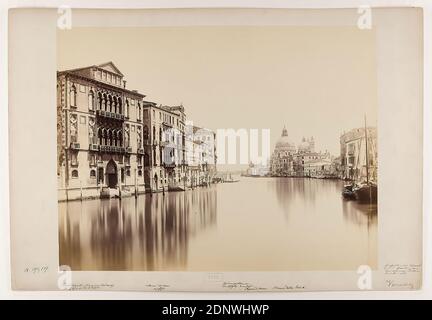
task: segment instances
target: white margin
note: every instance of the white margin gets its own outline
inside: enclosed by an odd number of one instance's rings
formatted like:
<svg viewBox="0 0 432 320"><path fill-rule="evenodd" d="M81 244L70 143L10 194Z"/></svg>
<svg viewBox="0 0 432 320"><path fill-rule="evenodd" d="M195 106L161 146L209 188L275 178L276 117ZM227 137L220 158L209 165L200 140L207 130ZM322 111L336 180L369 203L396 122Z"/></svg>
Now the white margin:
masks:
<svg viewBox="0 0 432 320"><path fill-rule="evenodd" d="M17 0L0 1L0 162L0 299L252 299L411 299L432 299L432 263L431 258L432 244L432 220L430 216L432 209L432 113L431 107L432 99L432 70L431 66L432 48L432 1L424 0L366 0L362 1L354 0L311 0L307 2L303 0L140 0ZM361 5L368 5L372 7L387 7L391 6L406 7L422 7L424 11L424 113L423 200L423 289L418 291L404 291L380 292L376 291L362 292L316 292L294 293L166 293L140 292L58 292L40 291L36 292L12 291L10 287L10 256L9 251L10 245L9 202L8 103L8 9L23 7L57 8L62 5L67 5L73 8L143 8L299 8L355 8Z"/></svg>

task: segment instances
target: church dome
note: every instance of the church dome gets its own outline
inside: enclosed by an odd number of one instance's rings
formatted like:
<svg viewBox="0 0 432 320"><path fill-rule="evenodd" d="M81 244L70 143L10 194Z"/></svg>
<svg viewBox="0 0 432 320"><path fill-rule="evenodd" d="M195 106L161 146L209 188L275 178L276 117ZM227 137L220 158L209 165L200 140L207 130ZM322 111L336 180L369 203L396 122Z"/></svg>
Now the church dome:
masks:
<svg viewBox="0 0 432 320"><path fill-rule="evenodd" d="M286 151L294 153L296 148L295 149L295 145L289 140L287 129L284 127L281 136L276 143L275 150L280 151Z"/></svg>

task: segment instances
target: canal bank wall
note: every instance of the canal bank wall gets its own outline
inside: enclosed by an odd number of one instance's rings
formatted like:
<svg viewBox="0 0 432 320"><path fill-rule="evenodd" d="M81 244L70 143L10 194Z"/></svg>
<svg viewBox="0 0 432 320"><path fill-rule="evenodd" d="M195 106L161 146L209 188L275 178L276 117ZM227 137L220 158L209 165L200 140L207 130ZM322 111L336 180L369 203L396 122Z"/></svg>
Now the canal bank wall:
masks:
<svg viewBox="0 0 432 320"><path fill-rule="evenodd" d="M58 189L58 202L77 201L84 200L88 200L108 198L121 198L134 197L136 193L136 195L168 192L179 192L189 190L193 190L199 188L207 187L213 183L208 184L204 184L195 186L187 186L184 188L172 188L166 187L155 190L146 190L145 185L137 186L136 191L135 190L135 186L123 187L121 193L118 187L107 192L108 187L88 187L76 188Z"/></svg>

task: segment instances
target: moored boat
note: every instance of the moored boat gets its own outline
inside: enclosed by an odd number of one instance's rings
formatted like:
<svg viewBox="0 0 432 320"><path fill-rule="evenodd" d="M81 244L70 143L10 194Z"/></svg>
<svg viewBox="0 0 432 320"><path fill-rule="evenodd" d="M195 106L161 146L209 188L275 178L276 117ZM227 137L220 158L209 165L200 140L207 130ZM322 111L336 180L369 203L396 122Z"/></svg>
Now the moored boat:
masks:
<svg viewBox="0 0 432 320"><path fill-rule="evenodd" d="M356 186L353 190L355 194L355 198L360 202L367 203L377 203L377 185L371 182L370 182Z"/></svg>
<svg viewBox="0 0 432 320"><path fill-rule="evenodd" d="M356 198L355 194L353 190L354 186L354 184L348 184L350 185L345 185L342 192L342 197L343 195L344 199L351 200L357 199Z"/></svg>
<svg viewBox="0 0 432 320"><path fill-rule="evenodd" d="M241 180L237 180L231 179L229 180L225 180L224 183L231 183L238 182Z"/></svg>
<svg viewBox="0 0 432 320"><path fill-rule="evenodd" d="M365 146L365 166L366 172L365 177L361 177L357 176L353 183L349 185L345 185L342 194L345 199L354 199L359 202L373 204L377 204L377 185L376 181L370 179L369 174L369 159L368 140L366 120L366 115L365 118L364 136Z"/></svg>

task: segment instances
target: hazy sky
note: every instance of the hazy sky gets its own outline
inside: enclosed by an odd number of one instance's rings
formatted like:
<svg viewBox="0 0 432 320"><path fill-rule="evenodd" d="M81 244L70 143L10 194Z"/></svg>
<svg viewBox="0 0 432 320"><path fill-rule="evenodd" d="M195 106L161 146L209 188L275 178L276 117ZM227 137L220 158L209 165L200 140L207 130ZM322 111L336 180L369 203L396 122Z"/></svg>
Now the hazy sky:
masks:
<svg viewBox="0 0 432 320"><path fill-rule="evenodd" d="M222 128L271 128L271 142L272 148L285 124L290 138L297 145L303 136L314 136L317 150L328 150L335 155L339 155L339 136L343 131L362 126L364 114L368 116L368 124L377 125L377 90L374 30L359 30L354 27L285 27L262 26L258 27L151 27L129 28L76 28L58 32L58 69L62 70L113 61L126 77L128 89L136 89L147 96L146 100L169 105L183 104L186 109L187 117L197 125L213 129Z"/></svg>

